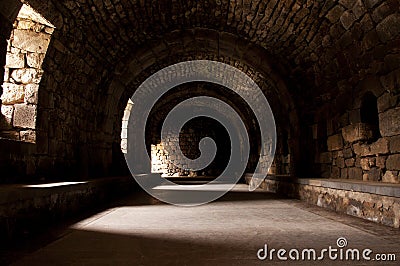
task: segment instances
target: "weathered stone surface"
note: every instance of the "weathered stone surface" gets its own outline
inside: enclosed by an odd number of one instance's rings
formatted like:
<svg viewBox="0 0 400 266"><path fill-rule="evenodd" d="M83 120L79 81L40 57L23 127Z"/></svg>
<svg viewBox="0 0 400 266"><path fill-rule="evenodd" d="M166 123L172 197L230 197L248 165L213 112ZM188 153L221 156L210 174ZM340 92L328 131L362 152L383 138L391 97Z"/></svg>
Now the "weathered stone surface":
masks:
<svg viewBox="0 0 400 266"><path fill-rule="evenodd" d="M28 66L34 68L41 69L42 64L44 59L44 54L38 53L27 53L27 62Z"/></svg>
<svg viewBox="0 0 400 266"><path fill-rule="evenodd" d="M367 173L367 180L370 181L377 181L381 180L382 173L381 169L377 168L371 168Z"/></svg>
<svg viewBox="0 0 400 266"><path fill-rule="evenodd" d="M28 142L35 143L36 141L36 132L33 130L22 130L24 131L20 131L20 140Z"/></svg>
<svg viewBox="0 0 400 266"><path fill-rule="evenodd" d="M386 162L387 156L378 156L376 159L376 166L382 169L386 168Z"/></svg>
<svg viewBox="0 0 400 266"><path fill-rule="evenodd" d="M347 179L348 177L348 169L346 168L342 168L340 171L340 177L343 179Z"/></svg>
<svg viewBox="0 0 400 266"><path fill-rule="evenodd" d="M47 50L50 40L51 35L50 35L43 33L39 33L33 32L29 30L20 30L16 29L15 31L14 29L14 35L13 46L18 48L29 52L40 53L45 53Z"/></svg>
<svg viewBox="0 0 400 266"><path fill-rule="evenodd" d="M31 7L27 5L23 5L20 10L18 15L18 19L20 20L22 19L35 22L38 23L51 27L54 27L51 23L44 18L32 8Z"/></svg>
<svg viewBox="0 0 400 266"><path fill-rule="evenodd" d="M341 174L340 173L340 168L336 167L332 167L332 171L331 169L332 173L331 178L340 178Z"/></svg>
<svg viewBox="0 0 400 266"><path fill-rule="evenodd" d="M344 8L338 5L337 5L331 9L326 16L331 23L335 23L339 20L341 16L344 11Z"/></svg>
<svg viewBox="0 0 400 266"><path fill-rule="evenodd" d="M389 141L385 138L380 138L375 142L370 145L370 152L369 154L373 155L384 154L390 153L389 152Z"/></svg>
<svg viewBox="0 0 400 266"><path fill-rule="evenodd" d="M362 180L363 178L363 174L362 169L355 167L350 167L352 168L348 168L348 178L351 179Z"/></svg>
<svg viewBox="0 0 400 266"><path fill-rule="evenodd" d="M37 84L29 84L25 86L25 102L31 104L37 104L38 102L38 95L39 85Z"/></svg>
<svg viewBox="0 0 400 266"><path fill-rule="evenodd" d="M363 16L366 12L367 11L362 0L357 0L352 9L354 16L355 14L356 19L358 19Z"/></svg>
<svg viewBox="0 0 400 266"><path fill-rule="evenodd" d="M24 102L25 90L23 86L10 83L5 83L2 85L3 89L3 93L1 96L1 100L3 104L11 104L20 103Z"/></svg>
<svg viewBox="0 0 400 266"><path fill-rule="evenodd" d="M27 68L25 69L20 69L14 70L11 74L11 76L16 82L24 84L33 83L39 83L41 78L41 72L35 69L31 68Z"/></svg>
<svg viewBox="0 0 400 266"><path fill-rule="evenodd" d="M343 156L345 159L350 158L354 157L353 156L353 152L351 148L352 147L348 147L344 149L343 150Z"/></svg>
<svg viewBox="0 0 400 266"><path fill-rule="evenodd" d="M354 166L355 161L354 158L349 158L351 159L346 159L345 162L346 166L349 167Z"/></svg>
<svg viewBox="0 0 400 266"><path fill-rule="evenodd" d="M370 170L370 168L369 159L367 158L361 158L360 163L362 169L365 170Z"/></svg>
<svg viewBox="0 0 400 266"><path fill-rule="evenodd" d="M376 26L377 33L379 37L382 42L386 42L393 39L394 38L400 33L400 27L397 25L400 25L400 14L399 16L398 12L387 17L380 23Z"/></svg>
<svg viewBox="0 0 400 266"><path fill-rule="evenodd" d="M386 90L389 92L393 92L397 93L399 92L400 76L400 69L397 69L384 76L381 76L380 81L385 90Z"/></svg>
<svg viewBox="0 0 400 266"><path fill-rule="evenodd" d="M382 182L395 183L399 183L398 175L398 171L386 171L382 178Z"/></svg>
<svg viewBox="0 0 400 266"><path fill-rule="evenodd" d="M356 124L350 125L343 128L342 129L342 135L345 141L349 142L353 142L363 140L367 140L371 138L372 138L373 134L372 130L370 128L367 124L362 123L358 123Z"/></svg>
<svg viewBox="0 0 400 266"><path fill-rule="evenodd" d="M15 108L14 115L13 125L14 127L25 128L35 129L36 123L36 107L32 105L18 104L17 104L13 107Z"/></svg>
<svg viewBox="0 0 400 266"><path fill-rule="evenodd" d="M25 66L24 55L24 54L19 53L17 54L7 53L6 60L6 67L9 68L22 68Z"/></svg>
<svg viewBox="0 0 400 266"><path fill-rule="evenodd" d="M346 30L348 30L352 26L356 19L355 15L350 11L345 11L340 18L341 23Z"/></svg>
<svg viewBox="0 0 400 266"><path fill-rule="evenodd" d="M343 157L339 157L338 159L337 157L336 163L339 168L344 168L345 166L345 159Z"/></svg>
<svg viewBox="0 0 400 266"><path fill-rule="evenodd" d="M328 137L327 143L328 149L329 151L338 150L342 149L343 147L343 142L341 134L338 134Z"/></svg>
<svg viewBox="0 0 400 266"><path fill-rule="evenodd" d="M396 106L398 97L387 92L378 98L377 102L378 112L380 113L385 111Z"/></svg>
<svg viewBox="0 0 400 266"><path fill-rule="evenodd" d="M390 152L392 153L396 153L400 152L400 136L395 136L390 138Z"/></svg>
<svg viewBox="0 0 400 266"><path fill-rule="evenodd" d="M400 170L400 154L395 154L393 155L389 155L386 162L386 168L389 170Z"/></svg>
<svg viewBox="0 0 400 266"><path fill-rule="evenodd" d="M13 114L14 107L13 106L1 105L1 114L6 118L9 123L11 122Z"/></svg>
<svg viewBox="0 0 400 266"><path fill-rule="evenodd" d="M400 133L400 107L396 107L398 108L391 109L387 111L380 114L379 113L379 118L380 132L382 136L390 136L399 135Z"/></svg>

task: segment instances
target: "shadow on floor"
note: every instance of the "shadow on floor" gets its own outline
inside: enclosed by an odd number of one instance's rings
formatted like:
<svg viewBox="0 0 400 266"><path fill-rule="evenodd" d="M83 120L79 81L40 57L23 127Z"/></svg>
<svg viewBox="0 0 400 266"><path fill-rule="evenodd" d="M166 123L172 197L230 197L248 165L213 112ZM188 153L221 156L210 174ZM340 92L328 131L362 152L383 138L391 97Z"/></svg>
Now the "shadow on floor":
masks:
<svg viewBox="0 0 400 266"><path fill-rule="evenodd" d="M6 265L15 261L21 257L21 255L30 253L41 248L58 239L72 232L71 231L70 226L80 221L88 218L106 210L118 207L131 206L162 205L168 205L152 197L142 190L135 190L129 195L105 204L95 206L83 212L78 213L73 217L66 218L61 221L56 221L56 224L39 224L32 226L33 221L26 221L30 228L35 228L35 230L29 229L19 231L15 238L6 242L0 240L0 265ZM253 201L270 199L273 200L283 198L271 193L251 193L240 191L231 191L216 201L218 202Z"/></svg>

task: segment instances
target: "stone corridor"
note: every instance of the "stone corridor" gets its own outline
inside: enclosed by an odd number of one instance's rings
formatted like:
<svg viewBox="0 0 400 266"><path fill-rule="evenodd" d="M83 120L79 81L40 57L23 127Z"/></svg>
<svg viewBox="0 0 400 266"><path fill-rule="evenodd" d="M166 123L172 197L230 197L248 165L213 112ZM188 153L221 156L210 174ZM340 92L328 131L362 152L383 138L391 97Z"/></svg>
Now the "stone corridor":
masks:
<svg viewBox="0 0 400 266"><path fill-rule="evenodd" d="M294 200L261 191L250 193L245 185L238 185L235 189L216 202L197 207L182 208L156 202L144 193L138 193L117 201L111 206L65 228L53 230L53 240L48 240L48 244L39 243L37 248L41 248L30 253L18 254L18 259L11 265L173 265L320 265L321 261L315 260L297 260L280 261L274 253L273 260L258 260L257 251L267 243L269 249L300 249L313 248L318 252L325 248L337 248L337 238L345 237L348 244L344 249L371 249L374 253L395 254L398 260L400 253L400 242L398 230L344 215L340 215ZM383 262L359 260L340 260L339 254L336 260L330 260L327 253L324 261L324 265L398 265L398 262L388 261Z"/></svg>
<svg viewBox="0 0 400 266"><path fill-rule="evenodd" d="M349 247L369 248L376 252L398 252L400 220L400 0L40 0L0 0L0 263L23 265L65 264L190 265L232 265L270 264L257 259L257 251L265 244L272 248L321 248L334 247L338 238L345 237ZM379 265L377 261L330 261L326 264ZM211 202L194 208L171 206L160 202L197 204ZM236 188L214 203L215 195L237 183ZM206 181L210 182L209 190L192 186ZM213 197L203 202L198 196L207 192ZM297 261L292 264L318 264L314 261ZM287 265L285 261L272 260L273 264ZM153 191L156 201L143 191Z"/></svg>

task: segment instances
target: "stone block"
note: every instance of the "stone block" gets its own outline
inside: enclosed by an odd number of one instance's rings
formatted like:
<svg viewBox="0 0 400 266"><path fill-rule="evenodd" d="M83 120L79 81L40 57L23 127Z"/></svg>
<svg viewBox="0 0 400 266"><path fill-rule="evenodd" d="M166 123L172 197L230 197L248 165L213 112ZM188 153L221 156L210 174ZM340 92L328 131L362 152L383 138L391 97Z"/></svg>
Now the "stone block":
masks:
<svg viewBox="0 0 400 266"><path fill-rule="evenodd" d="M41 72L35 69L31 68L26 68L24 69L20 69L14 70L11 74L11 76L16 82L26 84L30 83L34 83L38 84L40 82L41 76Z"/></svg>
<svg viewBox="0 0 400 266"><path fill-rule="evenodd" d="M332 178L340 178L340 168L336 167L332 167L331 179Z"/></svg>
<svg viewBox="0 0 400 266"><path fill-rule="evenodd" d="M355 167L360 167L361 169L361 158L359 157L357 157L355 161Z"/></svg>
<svg viewBox="0 0 400 266"><path fill-rule="evenodd" d="M348 178L351 179L362 180L363 178L363 173L361 168L351 167L352 168L348 168Z"/></svg>
<svg viewBox="0 0 400 266"><path fill-rule="evenodd" d="M370 151L369 155L372 155L385 154L389 153L389 141L385 138L380 138L375 142L370 145Z"/></svg>
<svg viewBox="0 0 400 266"><path fill-rule="evenodd" d="M36 141L36 132L33 130L23 130L25 131L20 131L20 140L27 142L35 143Z"/></svg>
<svg viewBox="0 0 400 266"><path fill-rule="evenodd" d="M346 159L345 162L346 167L349 167L354 166L355 161L354 158L349 158L351 159Z"/></svg>
<svg viewBox="0 0 400 266"><path fill-rule="evenodd" d="M381 180L382 173L381 169L375 168L371 168L367 173L367 180L370 181L377 181Z"/></svg>
<svg viewBox="0 0 400 266"><path fill-rule="evenodd" d="M398 171L388 171L390 170L386 171L382 178L382 182L395 183L399 183Z"/></svg>
<svg viewBox="0 0 400 266"><path fill-rule="evenodd" d="M399 28L400 22L400 16L398 13L394 13L383 20L377 25L376 30L379 37L382 42L387 42L394 39L400 32L400 26Z"/></svg>
<svg viewBox="0 0 400 266"><path fill-rule="evenodd" d="M357 0L352 9L354 16L355 14L356 19L358 19L363 16L366 12L367 11L362 0Z"/></svg>
<svg viewBox="0 0 400 266"><path fill-rule="evenodd" d="M399 91L400 77L400 69L396 69L398 70L395 70L386 75L380 77L380 81L382 85L383 88L389 92L393 92L397 93Z"/></svg>
<svg viewBox="0 0 400 266"><path fill-rule="evenodd" d="M14 39L12 43L14 47L30 52L39 53L46 53L50 40L50 35L41 32L37 33L29 30L21 30L18 29L14 30Z"/></svg>
<svg viewBox="0 0 400 266"><path fill-rule="evenodd" d="M38 93L39 85L37 84L27 84L25 87L25 102L31 104L37 104L38 102Z"/></svg>
<svg viewBox="0 0 400 266"><path fill-rule="evenodd" d="M400 136L395 136L390 138L390 151L391 153L395 153L400 152Z"/></svg>
<svg viewBox="0 0 400 266"><path fill-rule="evenodd" d="M344 168L345 166L345 162L344 158L339 157L338 159L337 157L336 163L339 168Z"/></svg>
<svg viewBox="0 0 400 266"><path fill-rule="evenodd" d="M367 124L363 123L359 123L355 124L349 125L343 128L342 129L342 135L344 140L351 143L354 142L362 140L367 140L373 137L373 132L369 126Z"/></svg>
<svg viewBox="0 0 400 266"><path fill-rule="evenodd" d="M353 7L355 0L339 0L339 3L348 9L351 9Z"/></svg>
<svg viewBox="0 0 400 266"><path fill-rule="evenodd" d="M14 107L13 106L1 105L1 113L5 120L8 124L11 124L13 116Z"/></svg>
<svg viewBox="0 0 400 266"><path fill-rule="evenodd" d="M355 22L356 18L354 14L350 11L346 11L341 15L340 20L343 26L346 30L350 29L354 22Z"/></svg>
<svg viewBox="0 0 400 266"><path fill-rule="evenodd" d="M337 5L331 9L326 16L328 20L332 23L336 23L340 18L344 11L344 8L339 5Z"/></svg>
<svg viewBox="0 0 400 266"><path fill-rule="evenodd" d="M19 54L7 53L6 58L6 66L4 67L11 68L24 68L25 64L24 58L24 54L18 53Z"/></svg>
<svg viewBox="0 0 400 266"><path fill-rule="evenodd" d="M379 114L379 118L380 132L383 137L390 136L399 135L400 133L400 107L398 107L389 110L385 112Z"/></svg>
<svg viewBox="0 0 400 266"><path fill-rule="evenodd" d="M13 107L15 108L14 115L13 126L15 127L26 128L35 129L36 123L36 106L23 104L17 104Z"/></svg>
<svg viewBox="0 0 400 266"><path fill-rule="evenodd" d="M1 100L3 104L11 104L20 103L24 102L25 91L23 86L10 83L5 83L2 85L3 89L3 93L1 96Z"/></svg>
<svg viewBox="0 0 400 266"><path fill-rule="evenodd" d="M386 162L387 156L378 156L376 159L376 166L382 169L386 168Z"/></svg>
<svg viewBox="0 0 400 266"><path fill-rule="evenodd" d="M338 134L328 137L327 143L328 149L329 151L338 150L342 149L343 147L343 141L342 136L341 134Z"/></svg>
<svg viewBox="0 0 400 266"><path fill-rule="evenodd" d="M27 56L27 62L28 66L34 68L41 69L42 64L44 59L44 54L38 53L28 53Z"/></svg>
<svg viewBox="0 0 400 266"><path fill-rule="evenodd" d="M385 92L384 94L377 99L377 105L379 114L380 113L385 111L396 106L398 97L390 94L391 93Z"/></svg>
<svg viewBox="0 0 400 266"><path fill-rule="evenodd" d="M370 168L369 159L367 158L361 158L360 163L362 169L365 170L370 170Z"/></svg>
<svg viewBox="0 0 400 266"><path fill-rule="evenodd" d="M353 156L353 152L351 148L352 147L348 147L348 148L343 149L343 156L345 159L352 158Z"/></svg>
<svg viewBox="0 0 400 266"><path fill-rule="evenodd" d="M340 178L345 179L349 178L348 177L348 169L346 168L342 168L340 171Z"/></svg>
<svg viewBox="0 0 400 266"><path fill-rule="evenodd" d="M393 155L389 155L386 161L386 169L391 170L400 170L400 154L395 154Z"/></svg>
<svg viewBox="0 0 400 266"><path fill-rule="evenodd" d="M372 13L372 17L375 23L378 23L388 16L389 14L394 13L391 11L393 11L390 7L390 6L387 2L389 1L384 1L382 4L375 8L374 9Z"/></svg>

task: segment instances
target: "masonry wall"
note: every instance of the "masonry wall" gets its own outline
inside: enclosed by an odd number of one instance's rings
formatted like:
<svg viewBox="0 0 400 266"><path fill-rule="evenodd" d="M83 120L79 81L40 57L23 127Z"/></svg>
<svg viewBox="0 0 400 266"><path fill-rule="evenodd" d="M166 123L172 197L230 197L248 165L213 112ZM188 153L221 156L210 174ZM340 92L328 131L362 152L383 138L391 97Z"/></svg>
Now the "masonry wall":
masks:
<svg viewBox="0 0 400 266"><path fill-rule="evenodd" d="M326 150L317 154L316 159L317 167L322 176L332 178L354 179L368 181L375 181L393 183L399 183L400 157L400 110L399 93L400 61L395 64L389 63L386 59L388 74L379 76L372 80L361 81L358 95L353 100L347 110L334 118L328 119L327 124L323 123L314 125L317 130L326 125L327 126L326 137L321 141L326 141ZM367 112L368 117L376 116L376 125L362 121L363 111L363 99L366 94L372 96L376 103L376 109L369 107L372 112Z"/></svg>
<svg viewBox="0 0 400 266"><path fill-rule="evenodd" d="M185 125L180 133L178 138L171 136L166 136L166 142L162 142L151 145L152 173L161 173L165 176L187 176L191 177L200 176L219 176L227 166L231 153L229 136L222 126L218 124L215 120L201 118L197 118ZM208 166L201 170L194 171L189 169L188 165L181 165L177 154L175 153L176 147L180 147L183 155L192 160L197 159L200 155L199 144L202 138L208 137L213 139L217 146L217 152L215 158Z"/></svg>
<svg viewBox="0 0 400 266"><path fill-rule="evenodd" d="M13 24L13 29L9 40L8 41L3 86L2 84L3 92L1 96L2 103L1 110L4 120L0 123L0 135L4 138L35 143L36 139L36 122L39 84L43 73L42 65L54 28L54 27L28 6L24 5Z"/></svg>

